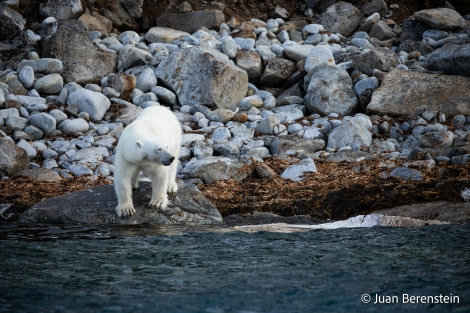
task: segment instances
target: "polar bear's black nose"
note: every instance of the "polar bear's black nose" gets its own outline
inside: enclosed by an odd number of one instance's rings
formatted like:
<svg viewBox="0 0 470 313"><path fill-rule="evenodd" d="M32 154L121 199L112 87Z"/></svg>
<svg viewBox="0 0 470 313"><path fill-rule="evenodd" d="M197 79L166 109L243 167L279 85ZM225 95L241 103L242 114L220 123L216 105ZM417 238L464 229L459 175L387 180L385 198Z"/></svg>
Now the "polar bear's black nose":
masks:
<svg viewBox="0 0 470 313"><path fill-rule="evenodd" d="M175 157L171 156L171 157L167 159L169 160L165 160L163 163L162 161L163 165L168 166L174 161Z"/></svg>

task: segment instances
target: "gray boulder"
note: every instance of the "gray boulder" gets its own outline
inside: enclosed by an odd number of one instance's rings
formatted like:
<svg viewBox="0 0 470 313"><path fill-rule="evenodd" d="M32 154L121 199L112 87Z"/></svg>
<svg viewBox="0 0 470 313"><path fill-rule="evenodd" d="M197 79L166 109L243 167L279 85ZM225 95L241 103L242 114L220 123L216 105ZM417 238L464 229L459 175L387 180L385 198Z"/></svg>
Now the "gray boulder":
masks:
<svg viewBox="0 0 470 313"><path fill-rule="evenodd" d="M314 46L306 44L302 45L295 43L296 44L288 45L284 46L284 52L287 57L295 62L297 62L301 60L305 60L309 55Z"/></svg>
<svg viewBox="0 0 470 313"><path fill-rule="evenodd" d="M22 83L25 88L29 89L33 86L35 78L34 74L34 70L32 67L28 66L24 66L20 71L19 69L18 78L21 83Z"/></svg>
<svg viewBox="0 0 470 313"><path fill-rule="evenodd" d="M79 88L70 94L67 100L67 106L77 107L79 112L85 112L89 114L90 118L96 121L101 120L106 112L109 108L111 104L110 100L105 96L101 93L96 92L83 88Z"/></svg>
<svg viewBox="0 0 470 313"><path fill-rule="evenodd" d="M234 159L222 157L207 157L199 160L193 159L184 167L183 172L187 174L192 178L200 178L204 183L210 184L218 180L227 179L232 179L236 181L242 181L251 174L246 170L242 169L245 165L244 163Z"/></svg>
<svg viewBox="0 0 470 313"><path fill-rule="evenodd" d="M321 139L310 139L300 138L295 135L288 135L284 136L278 136L274 137L269 146L270 151L272 155L279 154L285 154L289 150L299 153L312 154L316 152L325 148L325 141Z"/></svg>
<svg viewBox="0 0 470 313"><path fill-rule="evenodd" d="M234 109L240 101L246 95L248 87L248 76L246 72L233 64L226 55L220 52L200 47L191 47L178 50L172 53L157 67L156 74L157 78L161 80L175 92L178 97L180 103L191 105L196 105L200 104L213 108L223 108Z"/></svg>
<svg viewBox="0 0 470 313"><path fill-rule="evenodd" d="M422 181L423 179L422 173L418 171L407 167L401 166L392 170L390 174L391 177L398 178L405 180Z"/></svg>
<svg viewBox="0 0 470 313"><path fill-rule="evenodd" d="M161 27L167 27L184 31L189 33L193 33L203 27L210 29L218 28L220 24L225 22L225 17L222 11L218 10L205 10L203 11L198 11L183 13L170 13L164 14L160 16L156 19L156 26Z"/></svg>
<svg viewBox="0 0 470 313"><path fill-rule="evenodd" d="M367 107L367 114L371 114L395 116L402 116L419 114L425 111L439 111L447 115L452 116L460 114L466 115L470 114L470 81L470 77L432 74L409 71L395 70L386 75L381 85L372 95L371 101Z"/></svg>
<svg viewBox="0 0 470 313"><path fill-rule="evenodd" d="M47 113L39 113L31 116L29 121L31 125L35 126L41 130L42 130L45 135L49 135L50 134L56 130L56 119Z"/></svg>
<svg viewBox="0 0 470 313"><path fill-rule="evenodd" d="M136 83L136 88L144 92L148 91L157 84L157 79L155 75L154 70L151 68L145 68L138 77Z"/></svg>
<svg viewBox="0 0 470 313"><path fill-rule="evenodd" d="M54 223L67 224L71 223L92 224L182 224L190 225L213 224L222 224L222 217L215 207L210 203L194 185L184 186L180 184L178 193L169 195L170 204L164 211L151 209L147 205L151 196L151 183L144 183L134 192L133 201L137 212L129 218L119 218L114 211L117 204L114 190L112 185L105 185L86 190L75 192L44 200L36 204L25 212L20 218L20 223Z"/></svg>
<svg viewBox="0 0 470 313"><path fill-rule="evenodd" d="M466 25L466 21L459 13L452 9L446 8L438 8L434 9L428 9L419 11L414 13L413 17L417 20L430 26L436 29L449 30L457 28L464 28Z"/></svg>
<svg viewBox="0 0 470 313"><path fill-rule="evenodd" d="M277 85L281 83L291 76L296 70L296 64L289 60L281 58L271 58L268 62L264 71L261 77L261 84L268 86L273 86Z"/></svg>
<svg viewBox="0 0 470 313"><path fill-rule="evenodd" d="M285 169L281 175L281 177L285 179L289 179L297 182L302 181L306 173L312 173L317 172L316 166L312 158L305 158L298 163L290 166L286 169Z"/></svg>
<svg viewBox="0 0 470 313"><path fill-rule="evenodd" d="M379 82L377 78L375 77L370 77L363 79L358 82L354 85L354 90L356 94L359 99L359 102L362 108L365 109L370 100L373 93L379 86Z"/></svg>
<svg viewBox="0 0 470 313"><path fill-rule="evenodd" d="M362 17L360 10L350 3L340 1L328 7L326 11L322 13L321 18L321 23L325 29L330 31L334 33L339 33L347 37L353 34L358 27L361 21Z"/></svg>
<svg viewBox="0 0 470 313"><path fill-rule="evenodd" d="M261 76L263 72L263 63L260 55L256 51L252 50L241 50L237 52L235 59L237 66L247 72L250 82L255 82L253 83L259 82Z"/></svg>
<svg viewBox="0 0 470 313"><path fill-rule="evenodd" d="M84 119L80 118L76 119L67 119L58 125L58 129L60 129L63 133L67 134L71 134L84 133L89 130L89 124Z"/></svg>
<svg viewBox="0 0 470 313"><path fill-rule="evenodd" d="M175 40L177 40L187 35L189 35L189 33L174 29L165 27L153 27L149 29L145 35L145 38L148 42L153 43L171 43Z"/></svg>
<svg viewBox="0 0 470 313"><path fill-rule="evenodd" d="M342 121L341 125L333 129L328 138L328 142L327 147L333 149L337 149L342 147L349 146L354 148L365 147L369 147L372 143L372 133L370 132L371 124L369 126L367 123L364 116L356 116L354 117L346 116Z"/></svg>
<svg viewBox="0 0 470 313"><path fill-rule="evenodd" d="M61 75L57 74L51 74L44 76L36 80L33 87L40 93L43 94L57 94L62 90L63 86L64 83Z"/></svg>
<svg viewBox="0 0 470 313"><path fill-rule="evenodd" d="M305 97L305 104L309 111L325 116L329 115L331 113L336 113L343 116L350 115L355 112L358 104L358 100L352 86L352 81L347 71L338 67L323 65L315 67L315 70L310 73L311 75L310 81L306 88L307 94Z"/></svg>
<svg viewBox="0 0 470 313"><path fill-rule="evenodd" d="M427 56L426 63L426 67L431 70L445 72L443 73L454 75L459 75L470 76L470 43L463 45L449 44L435 50Z"/></svg>
<svg viewBox="0 0 470 313"><path fill-rule="evenodd" d="M120 50L118 58L118 72L122 72L132 67L146 65L153 59L152 55L147 51L136 47L129 44L127 44Z"/></svg>
<svg viewBox="0 0 470 313"><path fill-rule="evenodd" d="M304 67L306 72L311 72L316 66L325 64L334 66L335 62L334 57L329 47L325 45L317 45L319 46L314 46L310 51L309 55L305 61L305 63Z"/></svg>
<svg viewBox="0 0 470 313"><path fill-rule="evenodd" d="M424 148L450 148L452 145L454 140L454 136L453 132L449 131L435 131L431 132L428 132L423 134L420 139L420 146Z"/></svg>
<svg viewBox="0 0 470 313"><path fill-rule="evenodd" d="M34 72L39 72L44 74L61 73L63 70L63 64L61 60L53 58L40 58L42 59L26 60L21 61L18 66L18 71L20 71L25 67L27 66L32 68Z"/></svg>
<svg viewBox="0 0 470 313"><path fill-rule="evenodd" d="M21 171L29 168L29 160L27 152L23 149L16 146L13 142L9 140L4 138L0 138L0 177L4 176L8 176L10 177Z"/></svg>
<svg viewBox="0 0 470 313"><path fill-rule="evenodd" d="M395 38L397 35L390 26L388 26L387 22L383 20L378 20L372 27L369 32L370 37L375 38L382 41L390 39Z"/></svg>
<svg viewBox="0 0 470 313"><path fill-rule="evenodd" d="M90 83L96 83L100 82L101 78L111 73L115 72L117 59L115 54L111 52L99 50L89 41L87 30L83 23L77 20L68 20L59 22L57 32L51 36L43 40L42 47L42 56L60 59L64 64L64 71L61 73L65 83L74 82L83 85Z"/></svg>
<svg viewBox="0 0 470 313"><path fill-rule="evenodd" d="M390 68L395 68L400 62L395 52L394 52L387 48L380 47L368 51L364 53L354 56L352 60L352 64L353 68L357 70L370 76L372 76L375 68L384 72L388 72Z"/></svg>

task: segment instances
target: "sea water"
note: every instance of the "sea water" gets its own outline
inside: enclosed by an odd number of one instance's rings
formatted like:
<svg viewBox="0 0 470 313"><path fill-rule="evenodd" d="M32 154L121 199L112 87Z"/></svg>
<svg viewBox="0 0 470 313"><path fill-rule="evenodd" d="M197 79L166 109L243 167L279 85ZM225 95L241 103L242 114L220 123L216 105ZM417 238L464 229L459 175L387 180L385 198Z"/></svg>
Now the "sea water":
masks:
<svg viewBox="0 0 470 313"><path fill-rule="evenodd" d="M24 227L13 224L2 224L0 228L0 312L206 312L210 313L231 312L470 312L470 225L452 225L405 228L382 227L303 231L286 233L270 232L244 232L223 227L133 226L48 226Z"/></svg>

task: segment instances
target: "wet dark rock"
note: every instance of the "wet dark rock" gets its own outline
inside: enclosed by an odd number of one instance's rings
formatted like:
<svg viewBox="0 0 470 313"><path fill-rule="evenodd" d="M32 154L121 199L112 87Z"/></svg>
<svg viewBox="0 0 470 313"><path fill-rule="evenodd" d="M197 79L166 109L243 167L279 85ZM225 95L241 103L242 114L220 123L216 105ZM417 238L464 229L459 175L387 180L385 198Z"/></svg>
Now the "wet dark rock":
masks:
<svg viewBox="0 0 470 313"><path fill-rule="evenodd" d="M443 72L447 74L470 76L470 43L463 45L449 44L435 50L429 54L426 61L426 65L430 70L439 71Z"/></svg>
<svg viewBox="0 0 470 313"><path fill-rule="evenodd" d="M25 27L26 21L21 14L10 8L6 2L2 2L0 5L0 40L8 40L13 38L19 35L23 31Z"/></svg>
<svg viewBox="0 0 470 313"><path fill-rule="evenodd" d="M425 203L404 205L388 209L376 211L373 213L394 216L400 216L423 220L439 220L453 223L464 222L470 220L470 202L453 203L442 201L438 201L436 202L431 202Z"/></svg>
<svg viewBox="0 0 470 313"><path fill-rule="evenodd" d="M175 194L169 196L170 204L164 211L147 208L147 204L151 197L151 183L141 183L140 187L134 191L133 200L136 213L129 218L120 218L116 215L115 208L117 202L113 186L105 185L86 190L75 192L44 200L36 204L25 212L20 218L19 223L54 223L69 224L73 223L92 224L141 224L145 223L156 224L184 224L188 225L217 224L222 223L222 217L215 207L205 198L195 185L179 185L179 191Z"/></svg>

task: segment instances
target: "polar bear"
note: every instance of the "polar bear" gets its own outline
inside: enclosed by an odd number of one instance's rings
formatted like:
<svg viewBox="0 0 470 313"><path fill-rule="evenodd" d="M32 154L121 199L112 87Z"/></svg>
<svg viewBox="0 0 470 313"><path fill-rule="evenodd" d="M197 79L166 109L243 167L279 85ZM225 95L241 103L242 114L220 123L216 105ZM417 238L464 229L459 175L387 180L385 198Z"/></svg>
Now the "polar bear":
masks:
<svg viewBox="0 0 470 313"><path fill-rule="evenodd" d="M165 209L169 203L167 193L176 192L178 188L176 181L176 176L182 133L181 125L174 114L168 108L160 106L152 106L143 110L134 121L123 130L117 146L114 167L114 187L118 201L116 212L119 217L128 217L135 213L132 198L132 188L137 188L139 175L142 170L152 181L152 197L148 206L157 209Z"/></svg>

